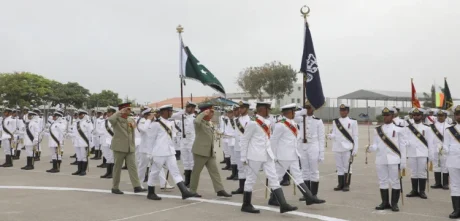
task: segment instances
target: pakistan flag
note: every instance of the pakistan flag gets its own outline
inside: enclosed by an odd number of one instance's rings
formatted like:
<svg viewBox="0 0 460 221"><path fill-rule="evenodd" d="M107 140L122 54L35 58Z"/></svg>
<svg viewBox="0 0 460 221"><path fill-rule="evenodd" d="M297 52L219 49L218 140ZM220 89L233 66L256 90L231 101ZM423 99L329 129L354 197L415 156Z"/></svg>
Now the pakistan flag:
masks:
<svg viewBox="0 0 460 221"><path fill-rule="evenodd" d="M180 57L181 59L181 74L183 78L192 79L199 81L205 85L209 86L214 89L224 94L225 94L225 89L217 78L203 65L200 62L191 52L189 47L185 47L181 46L181 53Z"/></svg>

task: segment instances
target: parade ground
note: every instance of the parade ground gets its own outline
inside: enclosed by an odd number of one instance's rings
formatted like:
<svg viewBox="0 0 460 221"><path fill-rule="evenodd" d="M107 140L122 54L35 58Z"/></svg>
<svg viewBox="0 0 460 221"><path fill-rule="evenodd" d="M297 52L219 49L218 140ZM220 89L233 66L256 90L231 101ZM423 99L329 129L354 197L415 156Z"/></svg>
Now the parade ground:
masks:
<svg viewBox="0 0 460 221"><path fill-rule="evenodd" d="M354 163L350 192L336 192L332 190L337 184L337 176L335 172L335 164L330 141L326 148L325 160L320 167L320 180L319 197L326 200L325 204L308 206L298 200L300 192L296 189L296 195L293 194L293 186L283 187L288 203L300 208L294 212L280 214L278 207L268 206L263 183L265 177L262 172L253 195L253 205L261 210L261 214L250 214L240 212L243 195L234 195L230 200L217 197L206 169L202 173L198 192L204 197L182 200L178 189L163 191L157 191L163 199L159 201L146 200L146 193L134 194L129 179L127 170L123 170L120 188L126 194L116 195L110 193L112 179L102 179L98 176L105 174L105 169L96 168L102 161L89 161L90 169L86 176L72 176L71 173L76 171L76 166L68 165L75 160L69 157L75 152L68 139L66 143L61 172L57 174L51 174L44 172L51 168L49 151L46 138L42 143L42 152L41 161L35 163L35 170L27 171L21 170L26 161L25 151L22 151L21 160L14 160L14 168L0 168L0 221L126 221L168 221L172 220L191 221L203 221L236 220L240 221L311 220L337 221L346 220L366 221L371 220L415 220L422 221L447 220L452 208L449 191L429 189L427 200L419 198L404 198L404 205L399 201L400 212L384 211L376 211L375 207L381 202L373 154L369 154L367 166L365 162L365 147L368 143L368 133L367 126L360 126L359 153ZM228 181L224 178L230 175L230 171L220 171L227 193L238 187L238 181ZM409 171L403 179L405 196L410 190L410 175ZM217 159L222 161L222 151L216 143ZM434 183L432 171L430 177L430 186ZM3 148L0 161L4 162ZM182 162L178 163L182 171Z"/></svg>

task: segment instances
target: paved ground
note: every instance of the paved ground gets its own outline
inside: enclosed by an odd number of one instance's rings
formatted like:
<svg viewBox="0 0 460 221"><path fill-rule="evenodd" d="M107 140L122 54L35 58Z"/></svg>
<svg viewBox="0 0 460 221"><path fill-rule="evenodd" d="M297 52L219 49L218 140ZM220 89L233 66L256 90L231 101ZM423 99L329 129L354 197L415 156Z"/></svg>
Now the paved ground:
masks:
<svg viewBox="0 0 460 221"><path fill-rule="evenodd" d="M278 208L267 206L267 201L264 197L264 186L259 182L254 193L253 204L262 210L260 214L248 214L240 212L240 207L242 200L242 195L235 196L230 199L218 199L213 191L208 172L203 171L199 192L203 195L202 199L181 200L177 188L169 192L160 192L164 198L160 202L147 200L144 194L133 194L127 171L123 171L121 188L126 194L121 196L110 194L111 180L99 179L106 170L94 167L101 162L91 161L89 175L82 177L69 175L77 168L68 164L74 160L68 157L73 154L73 148L66 145L63 165L60 174L49 174L44 171L52 167L49 163L50 155L48 148L44 148L42 155L42 161L36 163L36 169L32 171L23 171L19 169L25 164L25 157L15 163L14 168L0 168L0 221L24 221L28 220L45 221L109 221L122 220L139 221L156 220L160 221L175 220L199 221L242 220L266 221L277 220L324 220L328 221L339 220L407 220L414 219L422 221L441 220L448 220L448 215L452 212L449 191L441 190L430 190L427 200L405 198L405 206L400 205L401 212L395 213L388 211L375 211L374 207L380 203L379 193L373 155L369 155L369 164L365 164L365 157L364 148L360 149L359 155L356 159L350 192L335 192L331 189L337 185L333 155L329 146L326 151L326 160L320 167L321 181L319 196L328 202L322 205L307 206L298 200L299 192L294 196L292 186L283 188L289 203L300 207L297 212L282 214L278 214ZM368 143L367 126L360 126L360 146L364 147ZM237 189L237 181L230 181L224 180L227 191ZM404 181L405 193L410 192L410 178L406 177ZM229 175L229 171L222 171L221 176L225 177ZM4 162L3 153L0 162ZM42 145L47 145L45 140Z"/></svg>

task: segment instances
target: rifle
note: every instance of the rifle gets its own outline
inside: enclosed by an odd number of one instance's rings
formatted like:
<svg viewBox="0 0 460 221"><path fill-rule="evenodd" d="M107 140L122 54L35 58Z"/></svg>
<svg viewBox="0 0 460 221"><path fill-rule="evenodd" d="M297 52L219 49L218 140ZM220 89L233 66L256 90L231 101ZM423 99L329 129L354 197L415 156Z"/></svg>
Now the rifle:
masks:
<svg viewBox="0 0 460 221"><path fill-rule="evenodd" d="M352 155L353 150L350 150L350 157L349 162L347 175L346 180L346 184L350 183L349 182L351 167L352 164L354 159L353 154Z"/></svg>
<svg viewBox="0 0 460 221"><path fill-rule="evenodd" d="M403 174L401 173L400 164L398 166L398 172L400 180L400 190L401 192L400 196L401 194L402 205L404 205L404 200L403 187L402 180Z"/></svg>

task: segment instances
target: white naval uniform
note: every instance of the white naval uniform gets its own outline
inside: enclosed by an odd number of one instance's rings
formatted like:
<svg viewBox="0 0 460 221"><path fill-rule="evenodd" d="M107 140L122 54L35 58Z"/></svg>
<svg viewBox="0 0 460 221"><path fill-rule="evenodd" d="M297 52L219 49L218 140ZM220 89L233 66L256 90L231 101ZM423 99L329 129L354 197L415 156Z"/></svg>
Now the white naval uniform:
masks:
<svg viewBox="0 0 460 221"><path fill-rule="evenodd" d="M235 157L238 170L238 177L241 181L241 179L246 179L246 173L247 175L246 167L241 160L242 156L241 139L244 135L238 127L236 123L237 119L240 123L243 128L245 129L247 125L251 120L249 116L245 115L246 116L240 116L237 118L234 118L235 122L235 128L236 126L235 133L235 138L234 155Z"/></svg>
<svg viewBox="0 0 460 221"><path fill-rule="evenodd" d="M14 134L13 134L16 129L16 123L15 119L11 118L13 117L11 116L8 117L3 119L2 124L2 136L1 138L2 142L1 144L5 155L11 155L12 151L10 143L10 139L11 139L11 143L13 142L14 136ZM8 130L13 136L13 137L10 137L12 136L5 131Z"/></svg>
<svg viewBox="0 0 460 221"><path fill-rule="evenodd" d="M158 183L158 179L165 180L160 174L164 165L168 169L173 179L176 184L183 181L183 179L178 168L177 163L175 157L175 149L173 141L175 135L172 131L174 126L172 122L161 117L156 121L161 121L170 131L171 135L169 135L164 127L158 122L154 121L146 120L145 126L150 128L148 133L152 135L147 138L153 140L152 160L152 164L148 179L147 186L154 186Z"/></svg>
<svg viewBox="0 0 460 221"><path fill-rule="evenodd" d="M274 125L273 133L270 139L271 147L274 154L276 160L275 165L278 181L281 182L287 170L290 170L290 174L293 176L295 184L298 185L303 182L303 179L298 160L300 156L298 149L302 138L297 123L290 119L284 119ZM292 127L292 129L290 128L283 122L287 121Z"/></svg>
<svg viewBox="0 0 460 221"><path fill-rule="evenodd" d="M79 118L75 118L72 123L71 128L70 126L70 131L67 136L70 138L73 146L74 148L75 154L76 156L78 151L79 153L79 149L76 146L76 137L77 133L76 132L76 128L77 122L81 121L80 120Z"/></svg>
<svg viewBox="0 0 460 221"><path fill-rule="evenodd" d="M247 163L246 174L246 180L244 186L244 192L252 192L254 184L258 181L257 176L260 169L262 168L268 180L268 186L273 190L280 188L279 180L276 171L274 159L275 158L271 148L270 139L270 132L266 133L262 128L255 120L251 120L246 125L244 134L240 137L241 157L241 162ZM268 127L270 127L270 121L258 115L254 116L263 122Z"/></svg>
<svg viewBox="0 0 460 221"><path fill-rule="evenodd" d="M153 146L154 144L153 136L150 125L147 127L146 123L147 119L145 118L140 118L137 122L137 131L138 129L141 137L141 142L138 148L138 157L137 155L138 163L138 176L140 181L144 181L145 175L147 168L151 166ZM141 188L143 182L139 182L141 183Z"/></svg>
<svg viewBox="0 0 460 221"><path fill-rule="evenodd" d="M40 132L38 120L39 119L38 116L34 116L32 120L28 121L26 124L26 131L24 137L24 143L26 150L27 157L32 157L34 156L34 152L33 147L34 146L38 144L38 137ZM32 135L33 138L32 141L27 133L27 129L29 130L31 135Z"/></svg>
<svg viewBox="0 0 460 221"><path fill-rule="evenodd" d="M227 138L224 136L221 137L222 143L221 141L222 147L222 149L224 154L224 158L228 158L231 157L230 151L228 145L228 138ZM227 126L229 123L229 118L226 116L221 116L219 120L219 133L224 134Z"/></svg>
<svg viewBox="0 0 460 221"><path fill-rule="evenodd" d="M434 116L426 116L425 121L424 123L427 124L432 124L436 122L437 118Z"/></svg>
<svg viewBox="0 0 460 221"><path fill-rule="evenodd" d="M335 120L333 121L332 132L329 136L331 140L333 140L332 146L332 150L335 154L336 165L337 171L337 175L343 175L348 172L349 160L351 155L355 155L358 151L358 125L356 120L352 119L348 117L342 118L338 118L344 129L348 131L354 142L354 144L347 139L340 131L335 122ZM352 172L352 167L350 167L350 175Z"/></svg>
<svg viewBox="0 0 460 221"><path fill-rule="evenodd" d="M227 120L227 124L224 125L223 133L224 137L224 143L226 143L230 160L231 162L230 163L231 165L235 165L238 163L237 162L234 155L235 141L236 126L234 120L234 118L228 118L227 116L228 122Z"/></svg>
<svg viewBox="0 0 460 221"><path fill-rule="evenodd" d="M21 150L24 145L25 128L26 120L24 119L20 119L18 116L17 118L17 128L16 132L17 138L17 150ZM24 115L24 117L27 117L27 115Z"/></svg>
<svg viewBox="0 0 460 221"><path fill-rule="evenodd" d="M110 146L111 146L112 139L113 137L109 132L107 129L108 128L113 134L113 129L111 124L109 120L105 118L104 123L104 129L103 133L100 138L101 144L102 155L105 157L107 165L108 164L113 164L114 162L114 157L113 152Z"/></svg>
<svg viewBox="0 0 460 221"><path fill-rule="evenodd" d="M140 160L139 157L139 146L141 142L141 136L139 130L134 130L135 136L135 151L136 161L138 164ZM136 123L140 121L143 118L141 118L137 116L133 117L133 118Z"/></svg>
<svg viewBox="0 0 460 221"><path fill-rule="evenodd" d="M313 116L306 116L306 120L307 124L305 128L306 129L307 143L303 143L303 136L304 132L303 123L303 115L306 115L306 108L300 111L296 111L295 120L298 124L300 128L299 133L301 137L299 142L300 142L299 148L300 158L302 169L302 174L303 180L308 181L319 182L319 163L324 162L325 140L325 132L324 125L322 120Z"/></svg>
<svg viewBox="0 0 460 221"><path fill-rule="evenodd" d="M93 129L93 125L90 120L82 119L75 123L73 131L74 135L74 146L76 150L77 160L77 161L81 161L86 162L87 160L88 155L87 148L90 148L92 143L91 144L90 138L92 134ZM89 144L82 138L78 131L78 125L80 126L81 130L84 134L88 140Z"/></svg>
<svg viewBox="0 0 460 221"><path fill-rule="evenodd" d="M181 137L181 158L184 168L184 170L192 170L194 165L193 153L192 152L192 147L195 140L195 130L194 123L195 115L193 114L188 114L183 110L180 111L174 114L170 117L176 120L178 120L182 122L182 116L184 116L184 127L180 126L181 130L184 129L185 133L185 138Z"/></svg>
<svg viewBox="0 0 460 221"><path fill-rule="evenodd" d="M393 119L393 123L398 126L405 127L403 126L407 126L407 122L404 120L398 117L397 117Z"/></svg>
<svg viewBox="0 0 460 221"><path fill-rule="evenodd" d="M441 150L443 146L443 141L439 139L437 135L436 135L433 130L433 142L432 151L433 167L433 171L436 172L448 173L448 169L446 166L446 156L442 154ZM443 136L447 128L452 125L447 122L440 123L440 122L436 120L435 124L434 124L439 133Z"/></svg>
<svg viewBox="0 0 460 221"><path fill-rule="evenodd" d="M402 171L406 166L406 133L405 128L397 126L392 123L389 124L385 124L380 126L383 132L387 138L391 140L394 145L399 149L401 156L400 156L395 152L386 144L384 142L377 132L377 129L374 129L373 144L369 146L369 152L376 152L376 158L375 162L376 166L377 174L379 181L379 189L389 189L389 184L392 189L400 189L399 164Z"/></svg>
<svg viewBox="0 0 460 221"><path fill-rule="evenodd" d="M407 148L406 148L408 160L408 166L411 170L411 179L427 179L427 162L428 164L427 157L430 162L432 160L433 140L434 135L431 128L421 123L418 124L414 123L414 128L418 130L421 135L426 139L428 146L424 145L418 137L416 137L414 133L410 131L409 127L406 127L407 141Z"/></svg>
<svg viewBox="0 0 460 221"><path fill-rule="evenodd" d="M41 139L42 141L44 137L47 137L49 141L51 138L49 132L50 125L51 126L54 122L54 121L52 117L53 116L49 116L46 124L45 125L45 129L44 127L43 133L41 133L40 141ZM53 148L49 146L50 150L50 153L56 153L53 150ZM53 156L51 156L52 158L53 160Z"/></svg>
<svg viewBox="0 0 460 221"><path fill-rule="evenodd" d="M104 134L105 126L105 120L102 115L101 117L97 118L95 122L94 134L94 138L96 138L92 141L94 142L95 150L100 150L103 142L101 140L102 135Z"/></svg>
<svg viewBox="0 0 460 221"><path fill-rule="evenodd" d="M61 117L60 117L54 121L50 126L49 128L49 132L50 134L48 143L51 151L51 154L52 160L62 160L62 154L64 147L63 143L65 138L64 138L66 126L64 122L62 122L66 120L65 119ZM59 145L61 149L61 153L57 153L57 149L58 145ZM53 134L59 143L56 143L54 139L52 138L51 133Z"/></svg>
<svg viewBox="0 0 460 221"><path fill-rule="evenodd" d="M175 119L170 119L170 120L173 124L173 133L177 134L176 135L174 138L174 142L175 150L176 152L181 150L181 144L182 132L181 125L180 121L174 120Z"/></svg>
<svg viewBox="0 0 460 221"><path fill-rule="evenodd" d="M447 128L444 134L443 154L447 156L446 165L448 168L450 180L450 184L451 196L460 196L460 143L450 131ZM450 126L456 129L457 133L460 133L460 125L458 124Z"/></svg>

